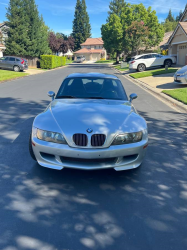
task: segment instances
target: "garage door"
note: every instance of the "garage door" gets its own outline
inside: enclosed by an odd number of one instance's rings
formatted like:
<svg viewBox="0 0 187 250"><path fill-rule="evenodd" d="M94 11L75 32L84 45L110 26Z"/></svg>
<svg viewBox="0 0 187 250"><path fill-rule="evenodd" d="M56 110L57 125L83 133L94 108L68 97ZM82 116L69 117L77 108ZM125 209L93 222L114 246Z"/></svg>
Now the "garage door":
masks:
<svg viewBox="0 0 187 250"><path fill-rule="evenodd" d="M181 65L185 65L187 52L187 45L185 44L181 44L183 45L179 45L178 52L178 64Z"/></svg>
<svg viewBox="0 0 187 250"><path fill-rule="evenodd" d="M99 60L99 54L92 54L92 60L95 61Z"/></svg>

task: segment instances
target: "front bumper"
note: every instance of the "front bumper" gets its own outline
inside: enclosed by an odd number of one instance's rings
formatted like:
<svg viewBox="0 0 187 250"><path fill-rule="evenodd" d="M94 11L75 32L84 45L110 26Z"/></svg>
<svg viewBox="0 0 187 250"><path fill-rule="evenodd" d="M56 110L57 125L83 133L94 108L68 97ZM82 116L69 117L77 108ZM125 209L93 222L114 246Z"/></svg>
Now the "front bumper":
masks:
<svg viewBox="0 0 187 250"><path fill-rule="evenodd" d="M35 156L38 162L41 166L58 170L65 168L70 168L88 170L104 169L113 168L118 171L122 170L126 170L136 168L141 164L145 155L146 151L146 145L148 144L148 140L143 140L137 143L122 145L111 146L108 148L89 149L81 148L74 148L67 145L53 143L39 140L38 138L32 136L32 145Z"/></svg>
<svg viewBox="0 0 187 250"><path fill-rule="evenodd" d="M174 75L174 83L181 84L187 84L187 77L185 74L184 76Z"/></svg>

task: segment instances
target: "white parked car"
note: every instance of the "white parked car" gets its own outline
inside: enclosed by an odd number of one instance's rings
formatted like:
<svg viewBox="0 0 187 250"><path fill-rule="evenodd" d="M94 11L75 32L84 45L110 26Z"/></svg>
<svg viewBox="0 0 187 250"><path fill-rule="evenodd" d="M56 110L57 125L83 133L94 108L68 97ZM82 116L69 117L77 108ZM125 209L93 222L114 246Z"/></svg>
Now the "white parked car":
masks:
<svg viewBox="0 0 187 250"><path fill-rule="evenodd" d="M171 67L171 65L176 63L176 58L171 56L165 56L155 53L152 53L148 54L138 55L132 58L131 59L129 63L129 69L133 69L138 71L139 72L145 71L147 67L148 68L152 67L163 66L168 65L168 67Z"/></svg>
<svg viewBox="0 0 187 250"><path fill-rule="evenodd" d="M176 83L183 84L187 84L187 65L183 67L176 72L174 76L174 82Z"/></svg>

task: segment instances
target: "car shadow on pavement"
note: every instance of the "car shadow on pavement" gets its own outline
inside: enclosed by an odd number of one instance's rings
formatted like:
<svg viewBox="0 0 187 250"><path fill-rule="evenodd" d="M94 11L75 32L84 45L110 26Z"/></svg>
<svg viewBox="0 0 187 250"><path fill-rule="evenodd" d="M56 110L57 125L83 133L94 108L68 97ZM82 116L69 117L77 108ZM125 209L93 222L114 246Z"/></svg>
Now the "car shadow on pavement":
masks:
<svg viewBox="0 0 187 250"><path fill-rule="evenodd" d="M28 143L33 117L44 109L47 105L47 101L27 103L11 98L5 98L1 113L3 130L13 131L16 135L13 140L1 133L0 170L0 179L1 187L0 191L1 217L0 249L26 250L31 248L37 250L73 249L77 250L92 249L122 250L126 244L129 249L142 250L149 249L153 250L164 249L178 249L182 250L187 248L186 234L187 226L186 212L187 188L187 173L186 164L187 156L186 143L187 139L186 128L186 114L182 115L172 111L167 113L161 121L160 115L163 111L153 113L151 117L145 112L139 112L147 120L150 137L150 142L145 160L140 168L116 173L113 169L106 170L88 171L69 169L58 171L41 167L30 158L28 147ZM162 240L163 236L167 244L165 246ZM17 128L13 130L12 126L17 124ZM173 120L174 114L177 119Z"/></svg>

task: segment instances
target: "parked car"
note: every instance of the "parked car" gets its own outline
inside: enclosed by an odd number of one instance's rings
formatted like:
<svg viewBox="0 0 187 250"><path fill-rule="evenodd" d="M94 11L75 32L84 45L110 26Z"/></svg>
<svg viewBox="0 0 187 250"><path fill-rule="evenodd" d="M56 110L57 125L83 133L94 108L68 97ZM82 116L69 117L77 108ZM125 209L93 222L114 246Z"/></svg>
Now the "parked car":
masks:
<svg viewBox="0 0 187 250"><path fill-rule="evenodd" d="M81 63L85 61L85 57L83 56L78 56L75 62L77 63Z"/></svg>
<svg viewBox="0 0 187 250"><path fill-rule="evenodd" d="M26 70L28 69L28 65L27 60L22 58L10 56L4 56L6 57L1 57L0 60L0 68L2 69L6 69L15 70L13 71L17 72L21 71Z"/></svg>
<svg viewBox="0 0 187 250"><path fill-rule="evenodd" d="M183 67L176 72L174 76L174 82L176 83L183 84L187 84L187 65Z"/></svg>
<svg viewBox="0 0 187 250"><path fill-rule="evenodd" d="M72 168L88 170L113 168L118 171L122 170L133 169L139 167L143 161L148 143L148 134L146 121L136 111L132 104L132 100L138 97L136 94L131 94L129 100L121 82L116 76L112 75L97 73L74 73L65 78L55 98L55 93L51 91L47 94L52 98L52 101L46 110L35 118L32 128L29 145L30 153L33 159L37 161L41 166L54 169L60 170L64 168Z"/></svg>
<svg viewBox="0 0 187 250"><path fill-rule="evenodd" d="M168 65L168 67L171 67L171 65L176 63L176 58L171 56L165 56L155 53L150 53L152 54L148 54L138 55L132 58L131 59L129 63L129 69L133 69L138 71L139 72L145 71L147 67L148 68L153 67L164 66Z"/></svg>

